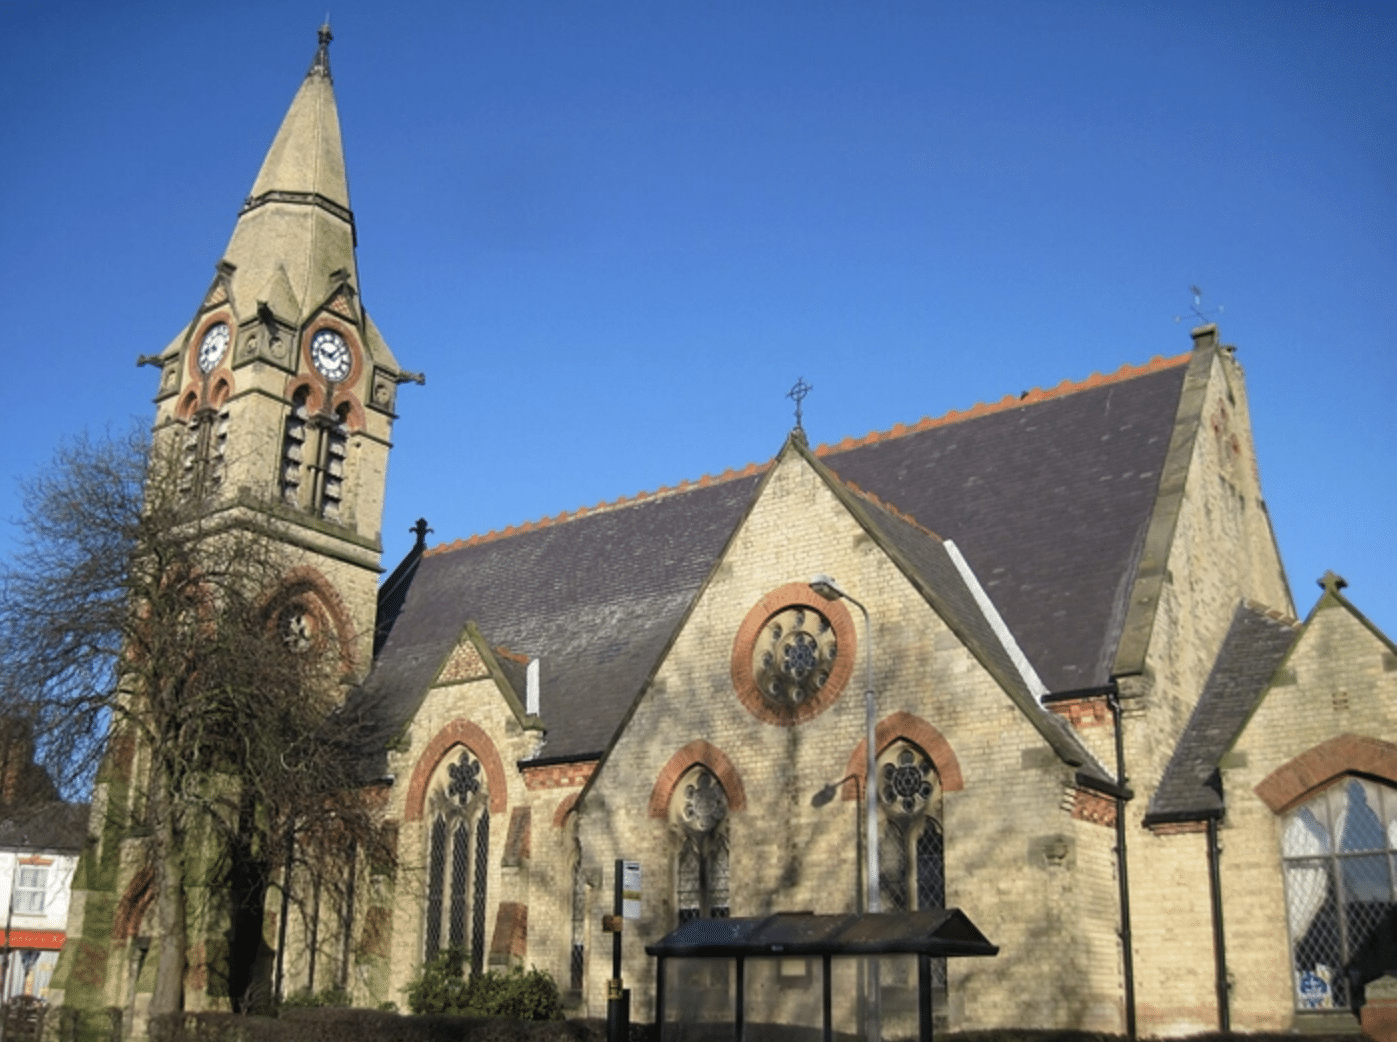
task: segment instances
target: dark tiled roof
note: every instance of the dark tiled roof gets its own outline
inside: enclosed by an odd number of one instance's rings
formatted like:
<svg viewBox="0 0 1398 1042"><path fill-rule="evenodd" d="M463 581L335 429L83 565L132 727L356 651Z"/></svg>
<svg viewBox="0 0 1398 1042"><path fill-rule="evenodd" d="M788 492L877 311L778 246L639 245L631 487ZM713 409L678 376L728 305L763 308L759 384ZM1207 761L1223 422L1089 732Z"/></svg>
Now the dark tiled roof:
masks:
<svg viewBox="0 0 1398 1042"><path fill-rule="evenodd" d="M816 451L837 477L893 506L870 522L944 602L937 608L959 624L988 667L1011 686L1021 683L981 614L951 563L927 547L926 529L955 541L1038 673L1052 691L1105 684L1175 421L1188 355L952 416ZM541 718L548 734L540 758L592 757L604 751L754 497L762 475L751 467L742 473L429 550L413 568L399 568L383 650L354 704L374 721L374 748L395 737L412 715L468 621L474 621L490 646L541 659Z"/></svg>
<svg viewBox="0 0 1398 1042"><path fill-rule="evenodd" d="M988 671L993 675L1010 698L1066 763L1079 767L1099 781L1112 782L1110 775L1096 762L1062 718L1042 708L1035 693L1031 691L949 553L944 540L864 494L862 512L874 530L881 545L889 549L932 606Z"/></svg>
<svg viewBox="0 0 1398 1042"><path fill-rule="evenodd" d="M822 460L843 478L893 504L925 527L955 541L1050 692L1096 687L1107 683L1141 544L1152 513L1179 402L1188 355L1149 366L1144 374L1121 380L1101 378L1097 385L1036 401L1004 403L958 422L934 423L906 434L822 451Z"/></svg>
<svg viewBox="0 0 1398 1042"><path fill-rule="evenodd" d="M358 702L383 721L382 729L393 734L412 714L468 620L475 622L491 645L540 659L541 718L548 729L542 757L599 755L647 678L752 499L761 475L753 474L590 513L561 523L536 526L508 537L474 541L430 552L421 559L399 616Z"/></svg>
<svg viewBox="0 0 1398 1042"><path fill-rule="evenodd" d="M0 849L26 851L66 852L76 854L81 851L86 837L89 812L89 804L73 804L56 801L44 803L11 806L0 812Z"/></svg>
<svg viewBox="0 0 1398 1042"><path fill-rule="evenodd" d="M1300 632L1297 623L1255 605L1239 605L1201 696L1164 773L1145 817L1146 824L1203 819L1219 815L1223 807L1218 775L1219 760L1233 742Z"/></svg>

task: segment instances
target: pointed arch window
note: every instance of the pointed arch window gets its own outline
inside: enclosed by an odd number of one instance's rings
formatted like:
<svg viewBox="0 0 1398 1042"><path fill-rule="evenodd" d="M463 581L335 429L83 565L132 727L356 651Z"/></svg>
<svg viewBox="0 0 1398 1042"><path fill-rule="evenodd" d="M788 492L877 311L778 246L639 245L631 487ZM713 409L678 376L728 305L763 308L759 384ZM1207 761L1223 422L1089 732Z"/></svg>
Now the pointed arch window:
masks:
<svg viewBox="0 0 1398 1042"><path fill-rule="evenodd" d="M303 386L294 393L290 410L285 421L282 454L281 491L283 501L292 506L300 506L300 493L306 449L307 429L310 414L308 404L309 388Z"/></svg>
<svg viewBox="0 0 1398 1042"><path fill-rule="evenodd" d="M187 422L182 454L182 468L181 489L187 495L197 499L210 495L219 489L223 482L230 420L227 405L207 406L196 409Z"/></svg>
<svg viewBox="0 0 1398 1042"><path fill-rule="evenodd" d="M447 757L434 780L429 798L428 877L424 929L424 954L427 959L446 946L461 946L468 951L472 975L479 975L484 968L490 821L485 773L479 760L468 750L462 747L457 755Z"/></svg>
<svg viewBox="0 0 1398 1042"><path fill-rule="evenodd" d="M1395 907L1395 835L1398 831L1394 787L1349 775L1282 816L1281 839L1288 923L1292 955L1295 1006L1307 1010L1347 1008L1350 1000L1348 983L1343 969Z"/></svg>
<svg viewBox="0 0 1398 1042"><path fill-rule="evenodd" d="M728 797L718 779L705 767L696 765L687 772L675 788L671 803L671 819L677 828L679 839L675 867L678 920L682 923L695 918L727 918L730 912Z"/></svg>
<svg viewBox="0 0 1398 1042"><path fill-rule="evenodd" d="M575 842L572 875L570 978L570 989L578 993L582 992L585 976L586 910L587 888L580 843Z"/></svg>
<svg viewBox="0 0 1398 1042"><path fill-rule="evenodd" d="M340 520L347 469L350 403L342 403L334 413L310 411L310 387L301 386L294 394L284 425L280 481L282 500L289 505L308 510L328 520Z"/></svg>
<svg viewBox="0 0 1398 1042"><path fill-rule="evenodd" d="M905 911L944 908L946 900L944 841L942 826L942 785L933 763L921 748L902 739L892 744L878 760L876 775L878 782L877 800L880 811L879 880L881 905L884 911ZM933 988L944 989L946 981L945 959L932 959Z"/></svg>

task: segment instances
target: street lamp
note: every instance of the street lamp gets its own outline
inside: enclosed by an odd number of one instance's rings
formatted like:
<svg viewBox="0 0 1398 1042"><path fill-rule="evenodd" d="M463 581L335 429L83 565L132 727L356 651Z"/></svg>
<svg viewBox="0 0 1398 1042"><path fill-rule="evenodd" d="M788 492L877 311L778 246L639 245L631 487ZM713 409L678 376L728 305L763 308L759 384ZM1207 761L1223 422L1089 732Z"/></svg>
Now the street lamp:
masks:
<svg viewBox="0 0 1398 1042"><path fill-rule="evenodd" d="M865 813L866 819L866 882L867 888L866 911L880 912L878 860L878 839L876 793L877 789L876 770L875 699L873 676L874 646L868 611L863 604L843 590L831 577L822 574L814 577L809 584L812 590L826 600L847 600L858 608L863 615L866 639L866 683L865 687L866 741Z"/></svg>
<svg viewBox="0 0 1398 1042"><path fill-rule="evenodd" d="M875 696L873 680L874 647L869 615L864 605L846 592L829 575L819 574L808 583L812 590L826 600L848 600L858 608L863 616L866 640L866 673L865 696L866 726L866 772L865 783L867 912L880 912L877 808L875 795L877 791L876 767ZM869 959L867 1036L870 1042L877 1042L881 1035L881 1008L878 958L874 956Z"/></svg>

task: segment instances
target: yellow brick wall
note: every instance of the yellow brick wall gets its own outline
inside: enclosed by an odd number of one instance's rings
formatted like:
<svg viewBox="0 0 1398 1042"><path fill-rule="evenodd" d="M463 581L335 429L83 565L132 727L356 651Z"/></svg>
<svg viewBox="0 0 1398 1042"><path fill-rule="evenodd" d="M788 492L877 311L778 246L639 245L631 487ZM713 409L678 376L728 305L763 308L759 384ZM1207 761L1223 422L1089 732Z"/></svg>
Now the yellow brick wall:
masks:
<svg viewBox="0 0 1398 1042"><path fill-rule="evenodd" d="M1225 758L1222 772L1227 813L1221 833L1224 911L1234 1025L1243 1030L1287 1030L1293 1025L1293 985L1280 856L1280 817L1258 795L1256 787L1283 765L1340 735L1354 735L1392 744L1398 723L1395 713L1396 688L1392 645L1377 636L1337 600L1326 597L1315 612L1270 689Z"/></svg>

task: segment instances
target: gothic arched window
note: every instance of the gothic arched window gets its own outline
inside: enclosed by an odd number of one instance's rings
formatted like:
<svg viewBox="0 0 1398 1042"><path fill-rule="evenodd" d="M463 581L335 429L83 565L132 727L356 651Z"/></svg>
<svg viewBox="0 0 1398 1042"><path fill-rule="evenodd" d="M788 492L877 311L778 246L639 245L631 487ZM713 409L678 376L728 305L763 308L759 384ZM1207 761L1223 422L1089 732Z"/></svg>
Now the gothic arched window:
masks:
<svg viewBox="0 0 1398 1042"><path fill-rule="evenodd" d="M570 976L570 989L575 992L582 992L585 978L585 957L587 886L583 863L581 845L575 841L572 875Z"/></svg>
<svg viewBox="0 0 1398 1042"><path fill-rule="evenodd" d="M941 781L929 757L913 743L900 740L889 747L877 761L877 798L880 815L879 859L879 886L882 911L910 911L945 907L944 843L941 821ZM940 995L946 987L946 959L932 959L932 985Z"/></svg>
<svg viewBox="0 0 1398 1042"><path fill-rule="evenodd" d="M886 912L945 907L944 849L941 822L941 784L934 766L923 750L906 741L898 741L887 749L877 762L878 800L881 822L879 851L881 903Z"/></svg>
<svg viewBox="0 0 1398 1042"><path fill-rule="evenodd" d="M676 894L679 923L700 917L726 918L729 914L729 879L728 798L720 782L706 767L695 765L683 776L674 791L671 802L671 819L679 832L679 846L676 856Z"/></svg>
<svg viewBox="0 0 1398 1042"><path fill-rule="evenodd" d="M284 427L281 480L281 492L283 500L291 506L299 506L303 467L305 460L308 421L310 416L308 404L309 388L304 386L296 389Z"/></svg>
<svg viewBox="0 0 1398 1042"><path fill-rule="evenodd" d="M484 966L490 819L485 772L479 760L468 749L462 748L447 757L435 774L428 802L429 837L428 846L428 881L424 933L425 958L429 958L447 945L468 947L472 975L480 975Z"/></svg>
<svg viewBox="0 0 1398 1042"><path fill-rule="evenodd" d="M1298 1009L1346 1008L1349 1003L1349 989L1343 968L1395 906L1395 789L1370 780L1349 776L1281 816L1283 866L1293 965L1295 1003Z"/></svg>

